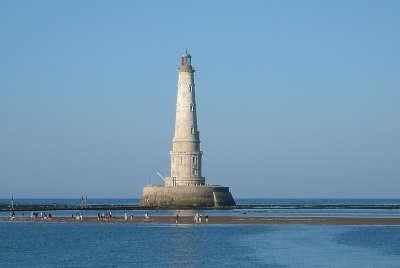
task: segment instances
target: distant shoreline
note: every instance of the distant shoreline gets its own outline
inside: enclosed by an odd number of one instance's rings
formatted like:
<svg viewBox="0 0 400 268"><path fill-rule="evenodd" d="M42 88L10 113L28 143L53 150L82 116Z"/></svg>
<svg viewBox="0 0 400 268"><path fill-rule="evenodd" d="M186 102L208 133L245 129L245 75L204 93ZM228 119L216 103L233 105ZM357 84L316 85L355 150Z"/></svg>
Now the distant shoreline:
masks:
<svg viewBox="0 0 400 268"><path fill-rule="evenodd" d="M218 224L296 224L319 225L400 225L400 218L346 217L249 217L227 216L210 216L207 224L205 220L204 214L201 223L194 223L194 218L191 216L183 216L179 218L179 224L193 224L197 225ZM131 219L126 220L122 217L114 217L110 219L98 220L98 217L83 217L82 221L71 217L53 217L50 219L34 218L17 216L13 221L8 217L0 217L0 222L20 222L43 223L78 223L83 224L87 223L110 224L176 224L176 216L156 216L145 219L142 217L134 217L132 221Z"/></svg>

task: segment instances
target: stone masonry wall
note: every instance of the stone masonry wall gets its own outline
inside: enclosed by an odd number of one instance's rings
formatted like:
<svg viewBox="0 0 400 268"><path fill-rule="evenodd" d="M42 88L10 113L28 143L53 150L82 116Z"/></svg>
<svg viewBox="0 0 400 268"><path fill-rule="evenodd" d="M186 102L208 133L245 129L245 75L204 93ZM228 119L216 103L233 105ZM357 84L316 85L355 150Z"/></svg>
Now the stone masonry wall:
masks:
<svg viewBox="0 0 400 268"><path fill-rule="evenodd" d="M229 187L217 186L177 186L173 187L157 186L146 186L143 191L143 195L141 199L141 205L147 207L203 207L228 206L234 206L235 203L231 194L229 191Z"/></svg>

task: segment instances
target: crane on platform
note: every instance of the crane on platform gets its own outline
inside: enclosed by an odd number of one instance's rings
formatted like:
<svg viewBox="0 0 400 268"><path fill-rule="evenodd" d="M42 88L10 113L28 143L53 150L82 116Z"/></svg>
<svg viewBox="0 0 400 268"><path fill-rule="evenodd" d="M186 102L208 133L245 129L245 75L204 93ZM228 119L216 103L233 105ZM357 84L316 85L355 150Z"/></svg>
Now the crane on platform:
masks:
<svg viewBox="0 0 400 268"><path fill-rule="evenodd" d="M156 172L157 175L162 179L164 183L166 183L166 179L165 178L160 172Z"/></svg>

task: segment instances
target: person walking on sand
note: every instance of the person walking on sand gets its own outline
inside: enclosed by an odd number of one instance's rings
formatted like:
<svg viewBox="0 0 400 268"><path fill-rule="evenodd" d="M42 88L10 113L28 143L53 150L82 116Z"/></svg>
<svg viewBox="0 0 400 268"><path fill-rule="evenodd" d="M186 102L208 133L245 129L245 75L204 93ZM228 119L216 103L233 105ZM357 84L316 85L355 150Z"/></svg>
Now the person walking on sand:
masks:
<svg viewBox="0 0 400 268"><path fill-rule="evenodd" d="M176 224L180 223L179 222L179 211L177 211L176 214Z"/></svg>
<svg viewBox="0 0 400 268"><path fill-rule="evenodd" d="M124 220L127 221L128 220L128 216L126 210L124 213Z"/></svg>

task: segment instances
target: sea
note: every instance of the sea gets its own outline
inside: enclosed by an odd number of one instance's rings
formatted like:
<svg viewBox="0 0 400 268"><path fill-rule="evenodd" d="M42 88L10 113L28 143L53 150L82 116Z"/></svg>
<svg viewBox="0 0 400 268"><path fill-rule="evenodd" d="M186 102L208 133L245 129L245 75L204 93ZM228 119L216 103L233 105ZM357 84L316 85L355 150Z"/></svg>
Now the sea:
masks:
<svg viewBox="0 0 400 268"><path fill-rule="evenodd" d="M384 226L308 225L266 225L190 224L186 225L148 224L117 224L16 222L0 221L0 267L280 267L400 267L400 226ZM326 209L267 209L253 210L209 210L200 212L212 215L222 215L299 216L319 216L400 217L400 210ZM368 199L237 199L239 204L373 204L400 204L400 199ZM17 200L16 203L42 203L79 204L79 200L69 199ZM138 199L89 199L89 204L134 204ZM173 215L173 211L150 211L154 215ZM55 217L74 212L53 211ZM144 211L129 211L137 216ZM10 200L0 200L0 203L8 203ZM89 214L98 212L84 211Z"/></svg>

